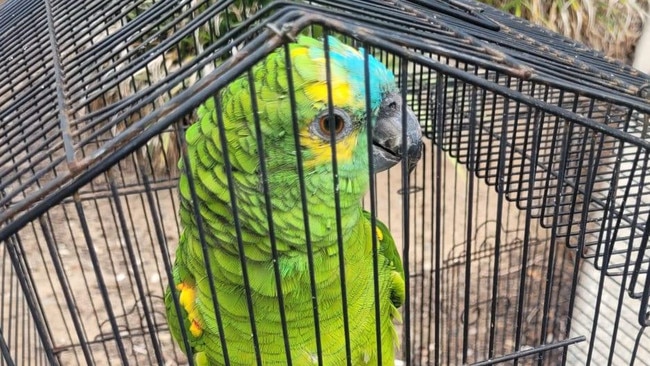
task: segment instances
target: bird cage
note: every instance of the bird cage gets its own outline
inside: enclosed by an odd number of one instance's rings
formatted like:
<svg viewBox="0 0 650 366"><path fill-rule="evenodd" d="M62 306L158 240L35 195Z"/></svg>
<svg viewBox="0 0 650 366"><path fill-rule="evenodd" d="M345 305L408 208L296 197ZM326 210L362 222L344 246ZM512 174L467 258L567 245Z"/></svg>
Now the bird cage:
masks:
<svg viewBox="0 0 650 366"><path fill-rule="evenodd" d="M286 364L386 364L374 357L392 347L378 324L366 333L367 354L357 360L360 317L380 314L387 295L379 290L386 227L392 234L402 262L404 293L403 303L387 328L396 327L395 364L423 365L562 364L645 364L650 357L649 198L644 174L650 161L650 143L646 142L650 77L573 41L473 0L369 0L263 1L216 0L62 1L6 0L0 7L0 244L1 262L0 348L2 365L206 364L188 318L186 327L167 318L170 310L182 312L188 301L180 298L173 273L179 240L190 219L202 257L221 247L212 230L232 233L234 262L203 261L206 273L231 265L244 279L243 285L227 291L218 275L204 277L215 322L212 343L222 358L203 356L216 364L270 364L271 352ZM318 264L313 261L317 232L305 168L308 145L304 145L297 92L307 94L291 75L298 75L290 51L305 37L320 50L326 131L338 130L335 114L343 100L358 103L358 142L342 148L333 136L320 156L335 173L327 175L325 200L337 210L322 237L332 238L341 297L333 314L318 299ZM377 137L373 86L377 81L370 67L391 71L401 130L394 169L380 171L372 159L380 147L368 142ZM306 264L299 273L312 285L299 289L308 295L305 337L314 337L317 346L305 359L297 346L290 298L283 295L283 258L293 255ZM189 169L199 161L207 167L223 166L224 200L221 230L206 222L210 196ZM357 286L343 267L353 265L342 253L359 250L372 278L371 307L352 308ZM336 173L348 160L337 148L364 156L356 174L368 182L358 202L346 202L345 176ZM366 209L372 239L365 243L345 240L348 203ZM363 86L361 94L346 94L337 80L337 48L356 54L357 66L347 71ZM245 104L250 114L248 133L228 141L224 119ZM287 234L277 212L280 204L293 204L300 249L283 246ZM285 142L293 181L280 183L270 155ZM199 120L219 137L205 154L191 154ZM235 298L243 314L238 335L224 331L225 302ZM407 114L417 117L423 146L419 162L402 146L419 138L407 134ZM247 224L267 233L271 245L263 250L242 238L250 233ZM257 292L265 279L269 284L274 311L260 312ZM248 173L231 150L233 145L258 152ZM254 194L236 196L242 180L259 178ZM242 199L254 200L265 215L251 221ZM249 351L224 353L228 343L243 335ZM283 104L267 94L269 82L284 85ZM273 345L266 344L271 317L281 323ZM332 343L340 347L341 362L327 362ZM234 84L249 89L232 108ZM317 325L332 317L342 329ZM255 271L259 262L269 264L265 271ZM275 133L279 120L287 128Z"/></svg>

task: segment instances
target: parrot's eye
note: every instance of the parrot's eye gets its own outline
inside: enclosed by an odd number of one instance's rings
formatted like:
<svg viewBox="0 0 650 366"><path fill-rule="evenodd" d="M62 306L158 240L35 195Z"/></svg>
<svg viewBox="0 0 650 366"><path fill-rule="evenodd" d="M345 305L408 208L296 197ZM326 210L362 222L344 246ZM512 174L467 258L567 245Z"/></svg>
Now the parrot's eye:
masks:
<svg viewBox="0 0 650 366"><path fill-rule="evenodd" d="M320 117L319 122L319 127L321 131L324 135L330 135L332 131L330 130L333 126L335 135L340 134L343 130L345 126L345 120L340 116L335 114L333 117L334 120L332 124L327 115Z"/></svg>
<svg viewBox="0 0 650 366"><path fill-rule="evenodd" d="M335 107L330 115L328 108L321 112L315 119L311 125L311 132L326 141L330 141L332 135L337 140L349 134L353 129L351 119L347 112L341 109Z"/></svg>

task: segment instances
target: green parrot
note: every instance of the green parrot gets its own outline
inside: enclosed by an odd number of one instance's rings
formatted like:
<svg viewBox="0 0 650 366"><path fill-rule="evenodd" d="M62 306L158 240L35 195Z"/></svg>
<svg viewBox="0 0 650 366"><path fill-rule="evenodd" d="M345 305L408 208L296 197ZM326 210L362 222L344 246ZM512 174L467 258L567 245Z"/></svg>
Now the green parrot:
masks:
<svg viewBox="0 0 650 366"><path fill-rule="evenodd" d="M209 279L214 282L229 365L255 365L256 359L233 211L224 160L227 153L231 166L235 197L261 360L263 365L284 365L288 363L280 313L285 313L290 356L293 365L318 365L318 355L305 229L296 154L301 154L303 167L319 322L322 365L346 365L346 351L334 192L338 189L340 200L340 220L344 257L351 365L394 364L395 350L399 345L393 322L400 319L398 309L404 302L405 285L402 261L388 228L378 220L373 233L369 213L363 210L361 202L369 187L369 142L374 145L372 163L375 171L385 170L405 159L411 170L420 158L422 147L420 127L412 111L407 108L407 141L402 141L402 100L393 75L383 64L369 55L371 118L374 137L372 143L367 140L366 91L364 80L364 50L350 47L333 37L329 37L333 121L329 116L326 64L323 41L303 36L289 46L301 151L296 152L284 47L270 54L252 70L262 139L272 219L284 308L279 308L270 234L263 186L249 79L246 74L227 86L219 95L227 146L222 146L214 97L197 108L198 119L186 132L189 167L180 161L180 219L183 227L173 268L173 288L168 288L165 295L167 317L172 336L197 365L223 365L225 361ZM372 242L375 234L378 243L379 319L375 319ZM206 269L194 205L200 213L211 272ZM338 186L334 186L331 140L332 134L336 144ZM381 330L381 354L377 353L376 322ZM187 173L191 175L198 201L193 201ZM172 293L177 296L180 313L176 311ZM191 350L185 349L183 333L187 336Z"/></svg>

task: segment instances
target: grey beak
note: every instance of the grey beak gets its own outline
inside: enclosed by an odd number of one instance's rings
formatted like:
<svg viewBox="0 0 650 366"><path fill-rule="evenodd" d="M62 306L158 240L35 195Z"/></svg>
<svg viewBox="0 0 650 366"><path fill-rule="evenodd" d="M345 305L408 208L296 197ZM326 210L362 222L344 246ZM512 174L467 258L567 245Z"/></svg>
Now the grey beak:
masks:
<svg viewBox="0 0 650 366"><path fill-rule="evenodd" d="M410 173L415 168L421 156L422 150L422 135L420 125L414 113L410 108L406 107L406 133L407 141L403 142L402 123L402 99L399 93L392 93L385 97L380 107L376 124L373 131L373 166L375 172L380 172L388 169L399 163L406 156Z"/></svg>

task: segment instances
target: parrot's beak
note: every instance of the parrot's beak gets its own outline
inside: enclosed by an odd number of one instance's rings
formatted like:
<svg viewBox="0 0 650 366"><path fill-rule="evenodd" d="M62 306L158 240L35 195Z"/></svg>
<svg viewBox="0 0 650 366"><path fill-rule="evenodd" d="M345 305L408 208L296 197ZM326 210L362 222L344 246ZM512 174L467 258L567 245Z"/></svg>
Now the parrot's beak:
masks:
<svg viewBox="0 0 650 366"><path fill-rule="evenodd" d="M406 142L402 141L403 134L402 123L402 99L399 93L392 93L385 97L380 107L376 124L373 131L373 162L374 172L380 172L386 170L399 163L405 155L408 163L409 173L413 170L417 164L421 156L422 150L422 134L420 124L412 110L406 107Z"/></svg>

